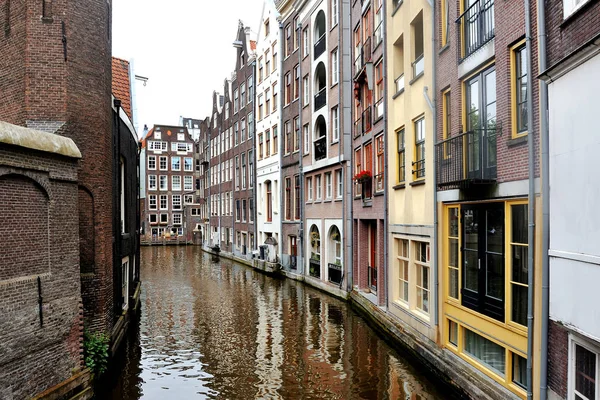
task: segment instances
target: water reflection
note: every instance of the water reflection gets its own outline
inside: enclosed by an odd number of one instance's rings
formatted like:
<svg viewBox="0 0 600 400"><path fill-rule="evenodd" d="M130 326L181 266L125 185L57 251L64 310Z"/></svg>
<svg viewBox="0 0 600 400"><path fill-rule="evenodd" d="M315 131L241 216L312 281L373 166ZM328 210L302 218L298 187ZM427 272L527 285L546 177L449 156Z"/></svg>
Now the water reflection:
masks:
<svg viewBox="0 0 600 400"><path fill-rule="evenodd" d="M142 311L138 329L132 329L120 369L107 378L106 393L101 393L96 397L119 399L184 399L188 398L261 399L374 399L381 398L404 399L441 399L440 389L421 375L383 341L344 303L293 281L273 279L224 259L215 261L195 247L154 247L142 249Z"/></svg>

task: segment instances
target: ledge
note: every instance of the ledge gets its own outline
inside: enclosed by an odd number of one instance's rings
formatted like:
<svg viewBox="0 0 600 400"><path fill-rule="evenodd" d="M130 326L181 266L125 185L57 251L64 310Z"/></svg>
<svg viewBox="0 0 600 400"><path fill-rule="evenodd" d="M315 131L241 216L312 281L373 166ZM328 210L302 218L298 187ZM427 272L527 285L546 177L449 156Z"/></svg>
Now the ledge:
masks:
<svg viewBox="0 0 600 400"><path fill-rule="evenodd" d="M450 42L447 42L446 45L445 45L441 48L440 49L438 53L438 55L440 55L445 52L445 51L449 49L450 45Z"/></svg>
<svg viewBox="0 0 600 400"><path fill-rule="evenodd" d="M426 184L425 179L420 179L422 180L414 181L409 183L410 186L418 186Z"/></svg>
<svg viewBox="0 0 600 400"><path fill-rule="evenodd" d="M522 144L524 144L528 142L528 135L523 135L523 136L515 138L508 139L507 144L507 145L509 148L518 146Z"/></svg>
<svg viewBox="0 0 600 400"><path fill-rule="evenodd" d="M78 148L72 139L62 136L37 130L27 128L0 121L0 143L3 143L50 153L59 154L67 157L76 158L81 158L82 156Z"/></svg>
<svg viewBox="0 0 600 400"><path fill-rule="evenodd" d="M403 183L401 184L399 184L392 187L395 190L403 189L407 186Z"/></svg>
<svg viewBox="0 0 600 400"><path fill-rule="evenodd" d="M392 97L393 101L394 100L398 97L403 93L404 93L405 88L404 90L404 88L394 94Z"/></svg>
<svg viewBox="0 0 600 400"><path fill-rule="evenodd" d="M411 80L409 81L409 85L411 85L420 79L424 74L424 72L422 72L420 73Z"/></svg>

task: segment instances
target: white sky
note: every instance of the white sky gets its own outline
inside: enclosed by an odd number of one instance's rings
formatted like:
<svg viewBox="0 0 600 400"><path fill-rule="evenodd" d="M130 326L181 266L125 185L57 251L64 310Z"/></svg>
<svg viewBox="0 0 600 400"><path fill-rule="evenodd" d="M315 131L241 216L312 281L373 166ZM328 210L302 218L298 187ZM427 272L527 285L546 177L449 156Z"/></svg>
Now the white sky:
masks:
<svg viewBox="0 0 600 400"><path fill-rule="evenodd" d="M149 78L147 86L137 82L136 89L139 135L145 123L150 127L154 124L178 124L180 116L204 119L212 110L212 94L214 90L222 93L224 79L229 78L235 66L235 50L232 45L236 37L238 23L240 19L255 32L259 23L263 4L263 0L113 0L113 56L134 61L134 73ZM251 39L256 40L254 33Z"/></svg>

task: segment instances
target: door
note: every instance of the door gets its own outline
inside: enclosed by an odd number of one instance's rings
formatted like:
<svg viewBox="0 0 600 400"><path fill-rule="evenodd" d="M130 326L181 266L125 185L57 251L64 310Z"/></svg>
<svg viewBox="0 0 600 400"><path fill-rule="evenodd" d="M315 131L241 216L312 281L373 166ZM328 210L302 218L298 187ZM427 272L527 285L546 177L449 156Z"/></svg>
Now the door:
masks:
<svg viewBox="0 0 600 400"><path fill-rule="evenodd" d="M503 322L504 318L505 280L504 257L504 203L491 203L479 205L462 206L462 270L462 305L469 308Z"/></svg>
<svg viewBox="0 0 600 400"><path fill-rule="evenodd" d="M372 290L377 290L377 265L376 261L377 253L377 237L376 232L377 226L376 222L369 223L369 251L369 285Z"/></svg>

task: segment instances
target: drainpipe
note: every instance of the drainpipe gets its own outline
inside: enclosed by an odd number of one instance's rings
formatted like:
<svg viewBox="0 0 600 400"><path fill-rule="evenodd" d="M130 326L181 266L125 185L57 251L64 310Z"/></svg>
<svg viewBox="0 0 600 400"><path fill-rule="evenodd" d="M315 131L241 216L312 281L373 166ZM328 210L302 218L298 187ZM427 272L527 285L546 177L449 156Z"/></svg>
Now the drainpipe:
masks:
<svg viewBox="0 0 600 400"><path fill-rule="evenodd" d="M541 342L540 385L540 399L545 400L547 397L547 374L548 352L548 331L549 309L549 260L548 256L549 250L549 138L548 111L548 87L546 81L540 81L541 140L542 153L541 158L542 198L542 310ZM538 55L538 63L539 71L545 71L547 67L546 64L546 40L544 0L537 0Z"/></svg>
<svg viewBox="0 0 600 400"><path fill-rule="evenodd" d="M384 261L383 265L384 271L384 275L386 283L385 288L385 306L389 308L389 256L390 240L386 240L384 240ZM382 7L382 13L383 35L383 70L388 72L387 41L387 35L385 35L387 28L387 23L386 19L387 13L387 2L384 1ZM390 239L389 228L389 221L388 190L384 190L384 237ZM387 113L388 109L387 86L387 79L384 91L384 132L388 132L388 118ZM384 188L387 189L389 181L389 170L386 162L384 166ZM387 143L384 142L384 160L388 161L388 148Z"/></svg>
<svg viewBox="0 0 600 400"><path fill-rule="evenodd" d="M285 58L283 44L284 27L282 21L279 21L279 31L280 33L278 39L279 66L280 76L278 84L279 85L278 96L279 103L277 106L279 111L278 134L278 152L280 160L279 165L280 199L284 199L284 190L283 183L284 181L282 164L283 158L284 131L283 118L284 84L283 80L285 76L283 73L284 59ZM284 208L284 204L280 201L280 242L284 242L285 238L283 234ZM280 248L283 255L283 244Z"/></svg>
<svg viewBox="0 0 600 400"><path fill-rule="evenodd" d="M347 292L351 293L353 286L353 250L352 246L353 240L353 202L352 189L353 191L351 170L352 164L352 113L353 107L350 107L350 121L344 119L341 125L344 127L343 142L343 149L344 153L348 152L348 156L345 160L345 168L342 169L342 177L344 194L342 196L342 208L346 213L346 225L345 229L346 235L345 245L348 262L346 268L346 286ZM353 98L353 90L351 89L348 99L342 97L344 94L341 87L346 76L351 76L351 64L349 52L351 40L350 27L351 22L350 20L351 12L342 11L339 16L343 34L339 36L339 49L341 49L342 61L337 63L340 67L340 72L347 68L350 73L346 74L340 73L339 76L342 80L338 85L339 96L338 98L339 104L343 106L340 116L345 116L344 108L348 107L348 101L352 104ZM350 4L349 0L343 0L341 10L350 10ZM352 88L352 80L350 80L350 88ZM344 47L344 41L349 44Z"/></svg>
<svg viewBox="0 0 600 400"><path fill-rule="evenodd" d="M440 299L439 282L438 255L438 224L437 201L437 175L434 155L433 164L433 177L432 181L433 185L433 239L432 237L434 249L432 258L435 295L434 320L436 326L439 326L439 297ZM433 142L435 142L437 131L437 86L436 81L437 77L436 58L437 45L436 26L436 8L432 5L432 92L433 97L432 104L433 121L432 125L434 138Z"/></svg>
<svg viewBox="0 0 600 400"><path fill-rule="evenodd" d="M304 185L303 158L304 148L302 128L302 95L303 95L301 86L299 81L299 90L298 107L299 113L298 117L299 121L300 129L298 141L299 140L300 148L298 152L298 156L300 188L300 201L304 202ZM296 245L300 247L299 251L300 257L297 256L296 264L297 272L299 263L298 258L300 259L304 275L304 259L303 255L304 249L304 238L305 226L304 228L305 220L305 206L300 206L300 221L299 240L297 240ZM298 57L299 79L302 77L302 50L299 45L298 51ZM296 27L296 37L300 37L302 26L300 21ZM295 130L295 125L291 128ZM281 80L283 85L283 80Z"/></svg>
<svg viewBox="0 0 600 400"><path fill-rule="evenodd" d="M529 100L527 103L527 111L528 115L527 120L529 132L528 137L528 178L529 182L528 205L528 298L527 325L528 329L527 346L527 369L526 373L527 385L527 396L528 400L533 399L533 373L532 368L534 328L533 306L534 296L534 273L535 207L535 156L534 152L533 97L532 73L531 18L530 0L524 0L525 12L525 20L527 57L526 62L527 76L530 77L527 81L527 91L529 94Z"/></svg>

